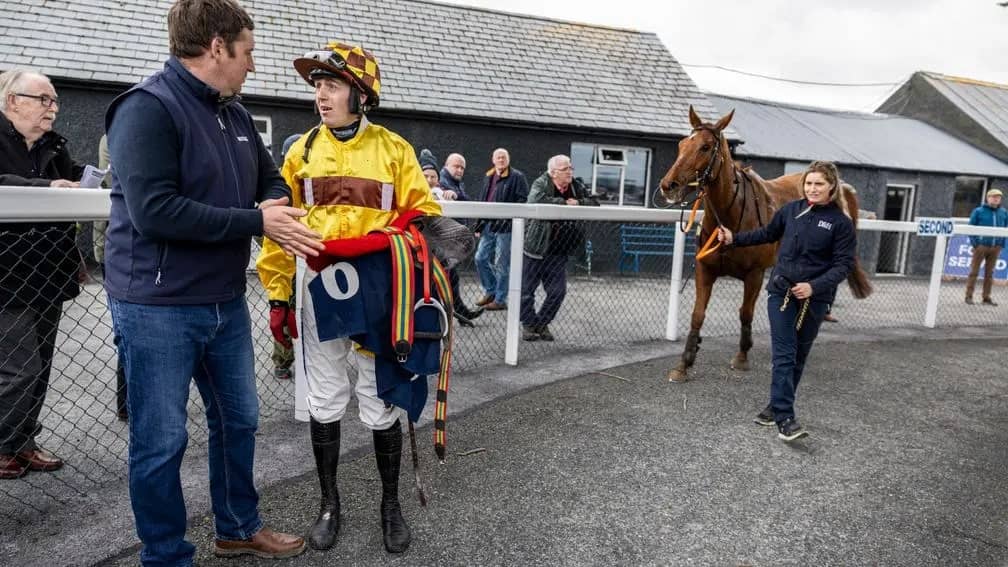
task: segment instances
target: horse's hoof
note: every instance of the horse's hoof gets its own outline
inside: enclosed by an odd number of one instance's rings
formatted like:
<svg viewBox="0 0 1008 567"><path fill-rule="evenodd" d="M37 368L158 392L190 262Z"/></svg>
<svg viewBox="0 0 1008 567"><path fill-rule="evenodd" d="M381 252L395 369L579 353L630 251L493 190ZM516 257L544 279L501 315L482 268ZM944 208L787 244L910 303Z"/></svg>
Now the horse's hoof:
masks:
<svg viewBox="0 0 1008 567"><path fill-rule="evenodd" d="M749 371L751 368L750 364L748 360L740 360L736 358L731 361L731 369L739 371Z"/></svg>
<svg viewBox="0 0 1008 567"><path fill-rule="evenodd" d="M676 383L683 383L687 381L687 375L685 371L677 369L672 369L668 374L668 381Z"/></svg>

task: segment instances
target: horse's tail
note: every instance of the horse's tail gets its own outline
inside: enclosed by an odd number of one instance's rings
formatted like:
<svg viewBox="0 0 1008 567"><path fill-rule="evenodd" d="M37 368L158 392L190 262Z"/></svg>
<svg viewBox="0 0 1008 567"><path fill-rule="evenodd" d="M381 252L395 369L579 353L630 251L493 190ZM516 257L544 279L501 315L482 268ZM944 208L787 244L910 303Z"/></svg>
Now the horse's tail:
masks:
<svg viewBox="0 0 1008 567"><path fill-rule="evenodd" d="M869 296L873 291L873 287L868 278L867 274L861 266L859 259L855 255L855 263L854 268L848 276L847 281L853 295L858 299L863 299ZM856 189L851 185L845 182L841 181L841 187L844 192L843 198L839 199L842 209L851 219L856 230L858 225L858 221L860 216Z"/></svg>
<svg viewBox="0 0 1008 567"><path fill-rule="evenodd" d="M855 263L854 268L848 276L847 281L853 296L858 299L863 299L869 296L873 291L873 287L868 278L867 274L862 268L859 260L855 257Z"/></svg>

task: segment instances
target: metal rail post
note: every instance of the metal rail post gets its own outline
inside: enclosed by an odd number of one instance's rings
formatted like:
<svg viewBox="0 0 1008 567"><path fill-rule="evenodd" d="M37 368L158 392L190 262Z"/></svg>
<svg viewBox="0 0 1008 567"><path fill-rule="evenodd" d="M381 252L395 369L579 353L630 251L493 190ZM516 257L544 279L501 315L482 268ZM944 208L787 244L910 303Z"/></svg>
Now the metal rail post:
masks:
<svg viewBox="0 0 1008 567"><path fill-rule="evenodd" d="M936 235L935 248L932 265L924 323L925 327L934 328L936 325L937 310L940 298L941 277L943 273L944 261L948 237L945 235Z"/></svg>
<svg viewBox="0 0 1008 567"><path fill-rule="evenodd" d="M678 320L680 291L684 261L686 237L686 233L677 229L675 233L673 262L672 269L669 295L666 330L665 337L672 342L678 340Z"/></svg>
<svg viewBox="0 0 1008 567"><path fill-rule="evenodd" d="M525 223L525 218L512 218L511 252L509 274L505 352L505 364L515 366L518 362L518 350L520 331L520 309L521 287L523 268L523 250Z"/></svg>

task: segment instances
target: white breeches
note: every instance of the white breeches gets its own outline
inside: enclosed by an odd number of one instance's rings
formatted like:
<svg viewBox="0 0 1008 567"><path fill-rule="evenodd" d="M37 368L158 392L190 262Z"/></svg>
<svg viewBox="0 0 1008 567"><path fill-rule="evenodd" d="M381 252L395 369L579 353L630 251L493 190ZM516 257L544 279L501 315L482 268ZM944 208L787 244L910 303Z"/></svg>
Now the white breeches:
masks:
<svg viewBox="0 0 1008 567"><path fill-rule="evenodd" d="M295 355L301 359L296 364L295 379L304 382L295 386L298 400L306 400L308 414L320 423L329 423L343 419L353 389L357 396L361 421L372 430L388 429L403 415L403 409L388 405L378 397L377 390L374 358L370 353L357 350L349 339L338 339L320 342L311 297L307 286L317 274L307 267L303 278L299 278L297 299L301 307L299 320L300 348L295 348ZM357 369L356 385L352 389L347 367L351 361ZM297 418L307 421L302 408L298 407Z"/></svg>

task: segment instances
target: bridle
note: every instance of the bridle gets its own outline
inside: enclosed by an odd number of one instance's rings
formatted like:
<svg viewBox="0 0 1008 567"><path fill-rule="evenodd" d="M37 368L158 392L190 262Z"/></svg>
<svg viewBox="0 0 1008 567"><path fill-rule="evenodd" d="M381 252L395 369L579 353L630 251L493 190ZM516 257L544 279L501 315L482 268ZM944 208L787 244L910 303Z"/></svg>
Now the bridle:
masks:
<svg viewBox="0 0 1008 567"><path fill-rule="evenodd" d="M658 204L657 195L661 193L661 187L656 188L653 200L657 208L671 208L677 205L681 207L692 205L695 211L698 202L703 196L705 188L712 182L716 180L717 172L715 165L719 158L723 159L721 152L722 134L712 127L702 125L691 130L691 135L701 131L706 131L712 134L715 140L711 157L703 171L697 171L695 180L686 184L690 189L679 203L668 202L664 205ZM683 225L680 218L680 229ZM688 197L695 194L692 199Z"/></svg>
<svg viewBox="0 0 1008 567"><path fill-rule="evenodd" d="M715 139L711 157L703 171L696 171L696 180L687 185L696 187L696 195L692 201L692 206L689 218L684 228L683 225L683 216L685 209L681 209L679 227L682 232L688 232L693 226L700 202L704 197L709 186L717 179L718 171L714 166L720 157L723 165L724 158L721 153L722 133L709 126L701 125L691 130L691 135L701 131L711 132ZM711 254L721 247L717 239L717 231L714 231L696 254L696 259L699 260ZM715 207L705 207L705 212L709 209L719 227L723 225ZM684 206L688 202L684 200L679 204Z"/></svg>
<svg viewBox="0 0 1008 567"><path fill-rule="evenodd" d="M722 133L707 125L702 125L693 129L691 134L701 131L709 132L714 136L715 142L711 157L703 171L696 171L696 180L687 185L695 187L696 194L692 201L691 211L687 222L683 227L683 217L686 208L681 208L679 225L681 232L689 232L695 221L696 214L701 200L705 200L707 190L716 182L725 158L721 151L722 140ZM701 260L717 251L721 247L717 237L719 231L715 230L710 235L707 240L697 252L695 258ZM727 209L731 210L739 196L740 184L745 186L746 180L745 176L735 169L736 178L733 183L735 190ZM748 193L743 186L742 191L742 210L739 216L738 225L733 232L738 231L745 216ZM718 227L726 226L720 217L716 207L710 206L705 206L705 213L709 212L713 217ZM754 195L754 203L761 227L763 223L759 204ZM689 201L683 200L679 205L686 205ZM721 163L715 167L720 157Z"/></svg>
<svg viewBox="0 0 1008 567"><path fill-rule="evenodd" d="M709 126L702 125L692 130L691 135L700 131L706 131L710 133L715 137L715 141L711 158L701 174L698 170L696 181L697 185L702 190L706 187L713 181L712 174L717 171L714 167L719 158L723 158L721 154L722 133Z"/></svg>

